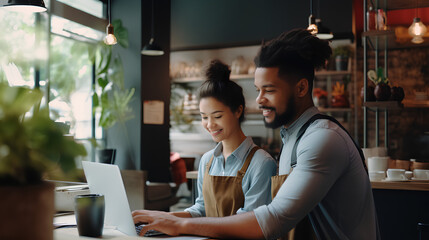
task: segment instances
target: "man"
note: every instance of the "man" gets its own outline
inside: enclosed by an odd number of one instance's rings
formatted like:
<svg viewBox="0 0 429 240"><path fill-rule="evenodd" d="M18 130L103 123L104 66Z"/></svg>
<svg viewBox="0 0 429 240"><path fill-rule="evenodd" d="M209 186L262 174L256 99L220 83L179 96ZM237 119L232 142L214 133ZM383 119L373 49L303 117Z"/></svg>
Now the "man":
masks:
<svg viewBox="0 0 429 240"><path fill-rule="evenodd" d="M311 35L308 31L297 29L281 35L277 38L262 45L255 61L257 68L255 72L255 86L259 94L256 100L262 110L266 126L273 128L281 127L281 137L284 144L280 156L279 171L286 179L270 205L260 207L251 212L223 218L210 218L182 219L166 214L143 211L133 212L135 222L145 222L149 223L143 230L155 229L171 235L192 234L220 238L273 239L283 236L307 215L313 227L316 236L320 239L375 239L379 237L371 186L360 153L350 136L336 123L330 120L317 118L319 113L312 103L312 85L315 69L324 65L331 54L329 43Z"/></svg>

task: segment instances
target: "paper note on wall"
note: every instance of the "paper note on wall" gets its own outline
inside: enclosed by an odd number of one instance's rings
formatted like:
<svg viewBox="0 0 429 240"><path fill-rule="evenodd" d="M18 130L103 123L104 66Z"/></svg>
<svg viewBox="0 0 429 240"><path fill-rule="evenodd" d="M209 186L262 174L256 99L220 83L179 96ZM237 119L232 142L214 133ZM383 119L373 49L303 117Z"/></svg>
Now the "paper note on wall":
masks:
<svg viewBox="0 0 429 240"><path fill-rule="evenodd" d="M146 100L145 102L144 100L143 111L143 123L146 124L155 124L162 125L164 122L164 103L163 101L155 100Z"/></svg>

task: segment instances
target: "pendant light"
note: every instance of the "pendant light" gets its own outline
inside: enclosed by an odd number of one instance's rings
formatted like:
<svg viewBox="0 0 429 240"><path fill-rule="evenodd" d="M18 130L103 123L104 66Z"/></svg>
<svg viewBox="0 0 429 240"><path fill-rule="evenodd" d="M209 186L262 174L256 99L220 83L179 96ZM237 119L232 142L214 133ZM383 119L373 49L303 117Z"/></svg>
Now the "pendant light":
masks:
<svg viewBox="0 0 429 240"><path fill-rule="evenodd" d="M154 41L154 0L152 0L152 12L151 19L152 17L151 28L151 37L149 43L144 46L141 52L141 54L148 56L160 56L164 54L164 52L161 47L157 45Z"/></svg>
<svg viewBox="0 0 429 240"><path fill-rule="evenodd" d="M313 35L317 34L318 30L316 23L315 18L313 15L313 2L314 1L310 0L310 9L309 24L307 28L308 31Z"/></svg>
<svg viewBox="0 0 429 240"><path fill-rule="evenodd" d="M318 18L315 20L318 31L316 34L316 35L319 39L323 39L326 40L331 39L334 37L332 32L331 32L329 28L323 25L322 22L320 15L320 0L317 0L317 14Z"/></svg>
<svg viewBox="0 0 429 240"><path fill-rule="evenodd" d="M424 41L423 37L427 30L426 26L422 23L420 18L418 16L418 9L416 5L416 16L413 20L413 22L409 28L408 29L409 34L413 37L411 41L412 42L418 44L423 43ZM418 1L417 4L418 5Z"/></svg>
<svg viewBox="0 0 429 240"><path fill-rule="evenodd" d="M333 38L333 34L330 30L329 28L325 27L322 23L321 19L319 18L317 19L316 20L316 25L318 29L318 31L316 35L319 39L323 39L326 40L331 39Z"/></svg>
<svg viewBox="0 0 429 240"><path fill-rule="evenodd" d="M104 43L107 45L113 45L117 44L117 40L114 34L114 28L112 24L111 23L111 0L108 0L107 6L108 20L109 22L106 28L106 36L104 39Z"/></svg>
<svg viewBox="0 0 429 240"><path fill-rule="evenodd" d="M8 10L12 11L23 12L43 12L47 11L47 9L45 5L43 0L8 0L7 3L6 3L1 6Z"/></svg>

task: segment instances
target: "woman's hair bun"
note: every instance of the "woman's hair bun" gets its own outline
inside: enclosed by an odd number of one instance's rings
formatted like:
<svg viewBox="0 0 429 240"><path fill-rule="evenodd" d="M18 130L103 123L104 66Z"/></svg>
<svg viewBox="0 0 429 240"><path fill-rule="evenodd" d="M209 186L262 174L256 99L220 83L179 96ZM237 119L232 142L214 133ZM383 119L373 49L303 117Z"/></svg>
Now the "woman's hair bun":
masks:
<svg viewBox="0 0 429 240"><path fill-rule="evenodd" d="M228 65L225 64L219 60L213 60L209 65L206 71L206 76L208 81L229 81L230 77L230 72Z"/></svg>

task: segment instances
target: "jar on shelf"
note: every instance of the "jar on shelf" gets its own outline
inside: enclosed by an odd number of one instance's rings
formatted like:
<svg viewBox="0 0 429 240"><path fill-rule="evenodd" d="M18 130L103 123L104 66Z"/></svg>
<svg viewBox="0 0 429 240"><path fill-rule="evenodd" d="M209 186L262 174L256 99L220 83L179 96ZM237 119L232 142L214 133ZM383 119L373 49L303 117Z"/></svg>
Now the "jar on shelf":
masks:
<svg viewBox="0 0 429 240"><path fill-rule="evenodd" d="M378 9L377 18L377 29L380 30L387 30L387 18L385 12L384 13L383 9Z"/></svg>

